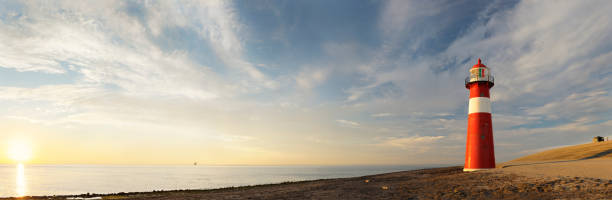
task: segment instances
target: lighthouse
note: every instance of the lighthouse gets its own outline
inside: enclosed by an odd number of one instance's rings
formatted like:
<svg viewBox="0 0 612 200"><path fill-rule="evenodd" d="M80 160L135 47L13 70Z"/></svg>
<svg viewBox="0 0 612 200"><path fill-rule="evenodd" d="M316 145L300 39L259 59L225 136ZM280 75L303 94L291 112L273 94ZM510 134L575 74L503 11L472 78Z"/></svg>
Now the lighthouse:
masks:
<svg viewBox="0 0 612 200"><path fill-rule="evenodd" d="M469 91L469 102L468 115L467 136L466 151L464 171L474 171L495 168L495 161L493 139L493 133L491 115L490 89L494 84L494 77L490 74L490 70L478 58L478 62L469 70L470 74L465 80L465 86Z"/></svg>

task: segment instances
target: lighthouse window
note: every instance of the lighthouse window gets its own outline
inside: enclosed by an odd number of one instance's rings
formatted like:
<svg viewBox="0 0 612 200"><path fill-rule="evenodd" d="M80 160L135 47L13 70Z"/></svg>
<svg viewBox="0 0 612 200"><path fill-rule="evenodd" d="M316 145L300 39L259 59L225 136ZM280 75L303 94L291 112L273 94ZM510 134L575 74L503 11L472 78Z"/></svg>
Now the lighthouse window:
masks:
<svg viewBox="0 0 612 200"><path fill-rule="evenodd" d="M486 97L483 95L485 94L481 92L480 95L480 97Z"/></svg>

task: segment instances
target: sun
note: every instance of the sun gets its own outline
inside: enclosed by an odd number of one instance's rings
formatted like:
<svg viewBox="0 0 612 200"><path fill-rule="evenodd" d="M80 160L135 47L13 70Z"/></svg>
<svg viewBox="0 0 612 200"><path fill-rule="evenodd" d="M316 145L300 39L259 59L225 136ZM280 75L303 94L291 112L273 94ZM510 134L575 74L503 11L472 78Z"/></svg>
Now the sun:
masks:
<svg viewBox="0 0 612 200"><path fill-rule="evenodd" d="M27 161L31 158L32 154L31 148L30 146L26 141L22 140L11 140L8 145L8 149L7 153L9 158L19 163Z"/></svg>

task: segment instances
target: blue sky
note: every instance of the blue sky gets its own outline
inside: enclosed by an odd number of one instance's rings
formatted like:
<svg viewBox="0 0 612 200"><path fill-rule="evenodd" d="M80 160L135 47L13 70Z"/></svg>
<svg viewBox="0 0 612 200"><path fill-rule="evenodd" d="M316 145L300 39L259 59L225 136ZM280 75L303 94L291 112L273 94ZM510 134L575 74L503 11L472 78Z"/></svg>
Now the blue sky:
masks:
<svg viewBox="0 0 612 200"><path fill-rule="evenodd" d="M595 135L609 136L612 125L612 67L611 14L612 4L605 1L572 1L550 2L516 1L390 1L126 1L74 2L5 1L0 6L0 115L0 139L24 138L32 143L35 163L189 163L196 161L207 164L461 164L464 156L468 93L463 84L468 69L480 57L492 70L497 82L491 92L497 161L503 161L543 149L588 142Z"/></svg>

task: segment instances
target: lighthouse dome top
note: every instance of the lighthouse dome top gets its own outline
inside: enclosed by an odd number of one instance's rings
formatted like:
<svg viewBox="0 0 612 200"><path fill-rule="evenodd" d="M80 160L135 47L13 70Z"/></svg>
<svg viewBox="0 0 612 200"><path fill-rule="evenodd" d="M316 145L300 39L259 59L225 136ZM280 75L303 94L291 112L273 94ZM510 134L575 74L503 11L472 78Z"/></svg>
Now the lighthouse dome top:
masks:
<svg viewBox="0 0 612 200"><path fill-rule="evenodd" d="M479 58L477 62L477 64L476 64L471 68L477 68L482 67L487 68L486 65L485 65L481 63L481 59Z"/></svg>

